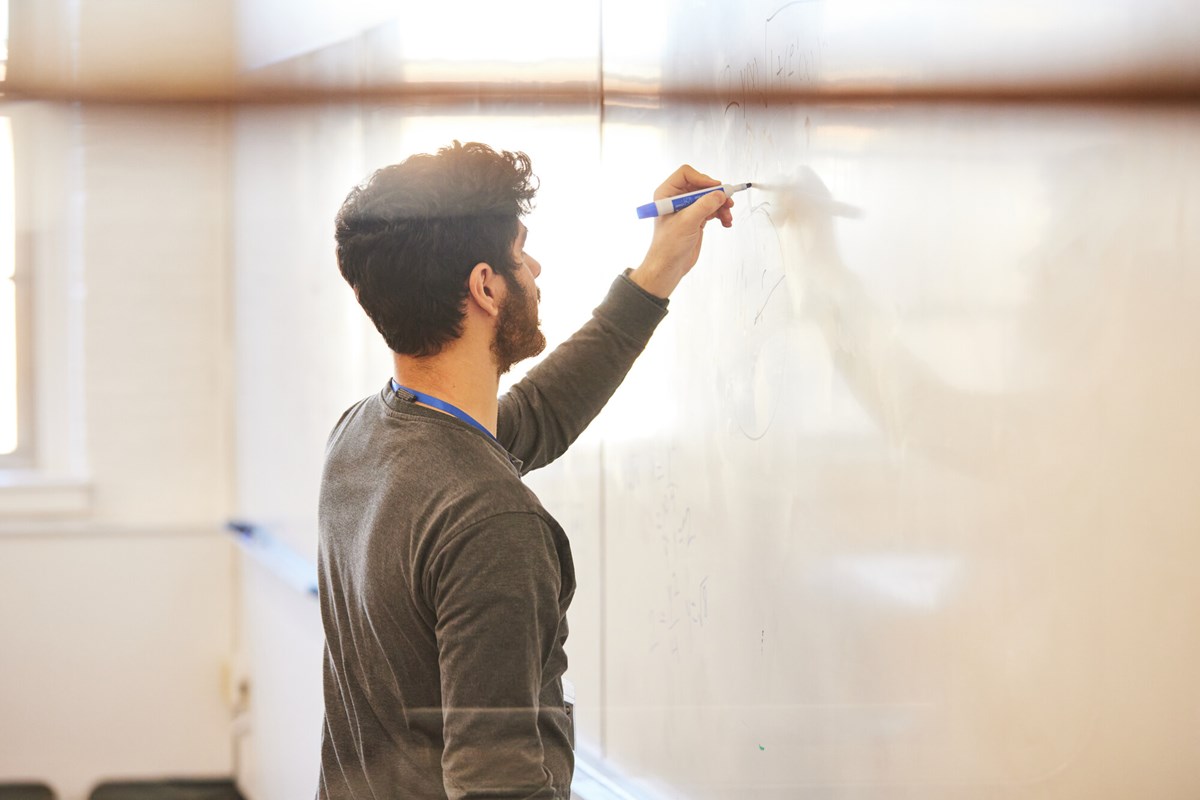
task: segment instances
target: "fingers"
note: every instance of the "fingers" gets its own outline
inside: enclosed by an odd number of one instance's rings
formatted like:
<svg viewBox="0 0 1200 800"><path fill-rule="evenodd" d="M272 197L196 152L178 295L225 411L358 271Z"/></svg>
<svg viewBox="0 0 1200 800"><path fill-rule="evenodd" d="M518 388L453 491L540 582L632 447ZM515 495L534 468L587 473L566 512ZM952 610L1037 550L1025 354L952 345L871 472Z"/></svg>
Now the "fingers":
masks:
<svg viewBox="0 0 1200 800"><path fill-rule="evenodd" d="M723 191L714 191L699 198L695 203L679 212L677 216L686 217L700 227L709 220L719 217L726 228L731 226L731 213L728 208L732 205L732 199L727 197Z"/></svg>
<svg viewBox="0 0 1200 800"><path fill-rule="evenodd" d="M712 186L720 185L720 181L696 170L689 165L685 164L680 167L658 187L654 194L656 200Z"/></svg>
<svg viewBox="0 0 1200 800"><path fill-rule="evenodd" d="M720 219L723 226L731 228L733 200L723 190L717 189L699 195L694 201L677 212L657 217L654 223L654 232L649 250L643 262L630 276L632 280L654 296L667 298L675 287L697 262L702 244L704 227L709 220ZM655 199L720 186L720 182L689 167L685 164L659 188Z"/></svg>
<svg viewBox="0 0 1200 800"><path fill-rule="evenodd" d="M725 196L723 192L713 192L713 196L717 198L723 198L722 202L715 205L715 209L708 214L705 218L705 222L717 219L720 221L723 227L728 228L732 227L732 214L731 210L735 202L732 197Z"/></svg>
<svg viewBox="0 0 1200 800"><path fill-rule="evenodd" d="M714 214L710 215L707 219L711 220L715 218L719 219L723 227L728 228L732 227L732 216L731 209L735 202L732 198L728 198L717 210Z"/></svg>
<svg viewBox="0 0 1200 800"><path fill-rule="evenodd" d="M656 200L706 188L721 185L721 181L697 170L687 164L683 164L658 187L654 194ZM719 219L723 227L732 228L732 218L731 209L734 204L733 199L720 193L713 193L720 197L725 197L722 203L706 215L705 220Z"/></svg>

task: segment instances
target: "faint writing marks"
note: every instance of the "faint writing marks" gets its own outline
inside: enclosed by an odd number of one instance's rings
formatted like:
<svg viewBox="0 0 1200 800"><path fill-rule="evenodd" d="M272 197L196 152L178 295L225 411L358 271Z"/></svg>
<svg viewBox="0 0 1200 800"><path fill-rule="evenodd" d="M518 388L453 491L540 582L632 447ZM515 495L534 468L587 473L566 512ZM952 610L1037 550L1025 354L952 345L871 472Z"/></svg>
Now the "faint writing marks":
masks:
<svg viewBox="0 0 1200 800"><path fill-rule="evenodd" d="M766 18L766 22L770 23L772 21L781 13L785 10L794 6L817 2L820 0L792 0L782 5Z"/></svg>
<svg viewBox="0 0 1200 800"><path fill-rule="evenodd" d="M768 47L764 54L754 56L736 66L732 63L726 64L721 75L721 90L725 116L735 112L750 132L759 123L754 118L754 109L769 109L771 96L812 88L818 81L821 71L821 48L818 42L806 42L799 35L779 45Z"/></svg>
<svg viewBox="0 0 1200 800"><path fill-rule="evenodd" d="M656 459L651 470L652 497L657 498L650 510L650 522L661 548L661 557L666 579L647 613L647 618L651 628L650 653L660 649L677 656L690 642L692 631L703 628L709 620L709 582L707 573L695 578L693 546L701 537L696 515L685 499L679 483L673 478L672 463L675 452L673 447L665 459Z"/></svg>
<svg viewBox="0 0 1200 800"><path fill-rule="evenodd" d="M704 628L709 618L708 576L704 575L698 582L690 582L680 576L679 571L673 571L669 581L664 588L662 596L662 605L650 610L649 617L654 633L649 651L653 653L663 646L673 655L679 655L685 628Z"/></svg>
<svg viewBox="0 0 1200 800"><path fill-rule="evenodd" d="M696 538L692 523L691 507L680 505L678 499L678 486L672 482L666 486L658 505L652 513L652 522L656 533L663 546L663 554L669 559L675 555L678 548L688 548Z"/></svg>

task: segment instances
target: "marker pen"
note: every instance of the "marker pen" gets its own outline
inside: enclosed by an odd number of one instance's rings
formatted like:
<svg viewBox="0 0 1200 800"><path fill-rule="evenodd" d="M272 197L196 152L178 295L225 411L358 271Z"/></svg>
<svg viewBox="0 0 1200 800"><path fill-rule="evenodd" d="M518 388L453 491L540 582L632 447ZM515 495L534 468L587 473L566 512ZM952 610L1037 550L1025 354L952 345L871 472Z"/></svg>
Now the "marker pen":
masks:
<svg viewBox="0 0 1200 800"><path fill-rule="evenodd" d="M637 208L637 215L640 219L656 217L676 212L693 204L699 197L715 191L724 191L727 195L752 187L750 182L735 184L725 184L711 187L658 200L641 206Z"/></svg>

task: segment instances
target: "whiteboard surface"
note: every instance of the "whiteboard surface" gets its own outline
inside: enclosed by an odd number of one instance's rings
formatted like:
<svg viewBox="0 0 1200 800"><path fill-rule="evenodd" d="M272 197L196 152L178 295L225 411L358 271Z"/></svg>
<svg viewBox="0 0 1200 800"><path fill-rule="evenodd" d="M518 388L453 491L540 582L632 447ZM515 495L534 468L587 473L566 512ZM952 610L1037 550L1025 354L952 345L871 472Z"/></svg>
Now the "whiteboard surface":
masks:
<svg viewBox="0 0 1200 800"><path fill-rule="evenodd" d="M1200 793L1199 581L1200 511L1194 488L1200 462L1200 322L1200 116L1193 112L920 107L851 109L665 104L657 109L606 108L604 136L605 173L620 187L686 156L722 179L768 186L737 195L734 230L709 229L701 262L672 300L672 314L606 415L606 713L603 755L652 797L1009 798L1193 797ZM858 207L860 217L838 218L833 200Z"/></svg>

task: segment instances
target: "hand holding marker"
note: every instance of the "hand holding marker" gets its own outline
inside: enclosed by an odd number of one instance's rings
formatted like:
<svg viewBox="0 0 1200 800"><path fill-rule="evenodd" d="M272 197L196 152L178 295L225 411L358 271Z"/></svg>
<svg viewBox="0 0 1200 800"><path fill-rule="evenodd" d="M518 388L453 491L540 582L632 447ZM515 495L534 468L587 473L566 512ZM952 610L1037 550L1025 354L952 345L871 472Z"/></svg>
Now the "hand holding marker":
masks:
<svg viewBox="0 0 1200 800"><path fill-rule="evenodd" d="M702 196L715 191L723 191L728 195L747 189L753 185L749 182L736 184L723 184L661 199L637 208L637 216L641 219L658 217L679 211L691 205Z"/></svg>
<svg viewBox="0 0 1200 800"><path fill-rule="evenodd" d="M723 191L728 195L753 187L770 192L775 192L785 216L795 213L801 208L807 209L806 213L818 212L838 217L857 218L862 216L862 211L855 206L834 200L825 187L810 169L806 171L813 176L786 183L767 184L746 182L737 184L722 184L660 199L637 208L638 218L653 218L677 212L691 205L701 197L715 191ZM817 189L810 185L815 181Z"/></svg>

